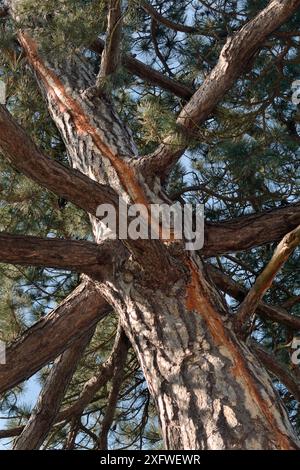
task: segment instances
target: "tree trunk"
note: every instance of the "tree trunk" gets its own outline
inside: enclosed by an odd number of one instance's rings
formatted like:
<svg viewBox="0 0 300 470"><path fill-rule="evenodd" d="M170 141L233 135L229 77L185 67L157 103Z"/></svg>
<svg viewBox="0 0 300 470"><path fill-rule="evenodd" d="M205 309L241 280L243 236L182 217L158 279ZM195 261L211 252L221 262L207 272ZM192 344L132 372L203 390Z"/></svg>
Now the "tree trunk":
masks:
<svg viewBox="0 0 300 470"><path fill-rule="evenodd" d="M123 326L135 349L144 372L151 393L155 401L160 420L162 432L166 448L171 449L293 449L298 447L286 414L273 387L268 374L246 346L241 344L232 332L230 321L221 309L217 310L213 302L215 293L213 285L206 282L200 266L190 265L191 278L184 277L171 287L152 290L144 281L142 273L134 265L128 262L123 276L116 281L113 289L109 286L100 285L101 291L109 302L113 304L120 316Z"/></svg>
<svg viewBox="0 0 300 470"><path fill-rule="evenodd" d="M107 281L95 281L102 295L119 313L122 325L137 354L151 393L155 401L166 449L296 449L299 445L288 420L287 415L274 390L268 374L246 346L241 344L232 331L229 315L217 290L205 271L200 259L191 257L179 244L159 245L144 241L133 246L129 241L126 249L120 249L114 270ZM48 102L50 112L66 143L72 165L99 183L108 184L127 201L148 203L165 201L160 187L148 182L128 164L127 159L137 153L131 136L105 96L93 96L85 92L96 80L83 60L77 56L61 68L48 65L39 57L35 43L23 34L21 40ZM91 216L95 240L101 243L101 229L97 220Z"/></svg>

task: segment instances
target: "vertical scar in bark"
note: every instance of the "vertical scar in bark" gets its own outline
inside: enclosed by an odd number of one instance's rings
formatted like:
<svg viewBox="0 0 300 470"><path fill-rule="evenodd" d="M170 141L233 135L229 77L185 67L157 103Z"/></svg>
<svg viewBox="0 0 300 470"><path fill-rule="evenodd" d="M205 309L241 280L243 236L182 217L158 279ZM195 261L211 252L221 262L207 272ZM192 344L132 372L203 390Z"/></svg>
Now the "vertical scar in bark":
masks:
<svg viewBox="0 0 300 470"><path fill-rule="evenodd" d="M186 305L188 310L198 312L205 321L209 331L217 346L221 346L226 349L234 365L231 369L233 375L244 383L252 400L264 416L274 434L274 438L281 450L298 449L293 442L279 429L275 418L270 409L272 403L267 402L262 396L250 373L244 358L241 352L230 336L230 332L225 327L221 317L215 309L208 298L199 275L199 271L190 259L187 263L191 277L191 281L187 288L186 297Z"/></svg>
<svg viewBox="0 0 300 470"><path fill-rule="evenodd" d="M101 139L97 130L91 123L79 103L68 94L63 84L54 73L45 64L39 55L36 42L24 32L19 32L19 38L21 43L25 50L32 65L42 80L45 87L50 96L54 98L62 112L66 110L71 113L78 133L85 133L91 136L95 146L99 149L103 156L109 160L117 174L123 187L135 203L143 204L148 208L148 200L141 186L137 181L135 173L133 169L117 155L112 152L108 145Z"/></svg>

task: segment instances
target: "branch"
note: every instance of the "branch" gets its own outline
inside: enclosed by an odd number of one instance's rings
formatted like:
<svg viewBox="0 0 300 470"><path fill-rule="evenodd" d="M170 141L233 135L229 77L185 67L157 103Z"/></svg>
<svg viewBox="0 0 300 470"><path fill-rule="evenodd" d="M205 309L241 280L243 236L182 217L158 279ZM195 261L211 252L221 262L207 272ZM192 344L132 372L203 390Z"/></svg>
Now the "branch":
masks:
<svg viewBox="0 0 300 470"><path fill-rule="evenodd" d="M294 30L292 31L279 31L275 33L275 36L278 37L287 38L300 36L300 31L298 30Z"/></svg>
<svg viewBox="0 0 300 470"><path fill-rule="evenodd" d="M86 241L69 240L53 238L40 238L31 236L27 236L8 234L0 232L0 262L4 263L35 266L40 266L67 269L85 273L102 273L106 266L111 264L111 251L106 244L100 245Z"/></svg>
<svg viewBox="0 0 300 470"><path fill-rule="evenodd" d="M177 124L183 136L180 143L173 144L178 141L178 133L167 136L163 144L151 155L140 160L140 165L143 172L159 175L165 177L184 152L188 140L187 137L197 129L211 114L217 105L241 74L257 52L266 38L286 21L292 14L296 12L300 4L300 0L272 0L269 5L231 37L228 38L226 43L222 50L217 64L212 71L179 114Z"/></svg>
<svg viewBox="0 0 300 470"><path fill-rule="evenodd" d="M97 289L91 281L85 279L60 305L49 314L41 319L30 328L6 350L6 365L0 365L0 393L3 393L30 377L48 363L54 359L65 350L67 349L72 342L89 331L91 327L104 317L111 309L99 293Z"/></svg>
<svg viewBox="0 0 300 470"><path fill-rule="evenodd" d="M23 431L24 427L24 426L19 425L21 426L18 426L11 428L0 430L0 439L5 439L17 436Z"/></svg>
<svg viewBox="0 0 300 470"><path fill-rule="evenodd" d="M200 33L197 28L182 24L176 23L170 20L157 12L157 10L151 5L145 1L142 1L141 5L144 10L155 20L160 23L175 31L179 32L190 33Z"/></svg>
<svg viewBox="0 0 300 470"><path fill-rule="evenodd" d="M241 251L245 250L268 243L279 241L287 232L292 230L300 224L300 204L298 203L264 212L243 216L218 223L213 223L207 222L205 226L205 231L204 235L205 239L202 254L206 256L215 256L227 253Z"/></svg>
<svg viewBox="0 0 300 470"><path fill-rule="evenodd" d="M155 52L157 57L160 61L162 65L164 68L165 72L172 76L173 75L168 65L167 60L161 52L159 46L157 39L158 29L158 23L153 19L152 18L150 32L151 30L151 37Z"/></svg>
<svg viewBox="0 0 300 470"><path fill-rule="evenodd" d="M248 292L246 288L233 280L227 275L218 269L211 265L206 265L207 270L211 278L218 288L238 301L242 301L246 297ZM300 317L289 314L284 308L276 306L277 307L269 305L262 301L259 301L257 308L257 313L262 317L282 324L295 331L300 331Z"/></svg>
<svg viewBox="0 0 300 470"><path fill-rule="evenodd" d="M102 85L102 79L115 72L119 64L120 60L120 46L122 27L122 17L121 0L109 0L109 4L107 34L104 50L102 54L100 68L96 83L96 86L99 87Z"/></svg>
<svg viewBox="0 0 300 470"><path fill-rule="evenodd" d="M70 428L66 437L65 442L63 448L63 450L74 450L76 442L76 439L80 430L81 429L82 429L80 420L76 419L73 419L70 425Z"/></svg>
<svg viewBox="0 0 300 470"><path fill-rule="evenodd" d="M117 207L118 199L114 191L108 186L99 184L89 178L80 172L55 161L43 155L33 142L27 135L23 128L15 122L9 112L2 106L0 106L0 150L13 167L42 186L75 204L95 216L97 208L101 203L110 203Z"/></svg>
<svg viewBox="0 0 300 470"><path fill-rule="evenodd" d="M124 53L121 57L122 64L128 71L142 79L146 82L152 84L168 91L185 100L188 100L193 95L194 91L193 89L175 80L171 79L164 74L158 71L147 65L135 58ZM105 44L103 40L97 39L90 47L90 49L100 55L101 55L104 49Z"/></svg>
<svg viewBox="0 0 300 470"><path fill-rule="evenodd" d="M54 364L43 388L40 394L36 405L21 435L16 441L14 445L14 450L32 450L39 449L50 430L54 422L66 392L74 373L83 354L92 337L96 327L94 325L91 330L77 340L58 358Z"/></svg>
<svg viewBox="0 0 300 470"><path fill-rule="evenodd" d="M80 416L84 410L92 400L97 392L112 378L117 364L122 361L123 356L127 356L128 346L128 340L123 330L119 325L112 351L109 357L99 368L98 372L90 379L86 382L78 399L74 403L64 410L59 413L57 421L63 421L75 416Z"/></svg>
<svg viewBox="0 0 300 470"><path fill-rule="evenodd" d="M268 289L272 284L273 279L285 263L294 250L300 243L300 224L298 227L284 237L277 247L270 261L261 274L257 278L254 284L240 306L235 321L235 328L237 332L246 332L248 320L252 317L260 301Z"/></svg>
<svg viewBox="0 0 300 470"><path fill-rule="evenodd" d="M286 365L282 364L276 360L274 356L259 344L251 340L250 346L259 359L267 369L275 375L282 384L286 387L296 400L300 403L300 382L293 377L286 368Z"/></svg>
<svg viewBox="0 0 300 470"><path fill-rule="evenodd" d="M109 394L107 406L104 417L101 424L101 431L98 442L98 450L106 450L108 447L108 434L112 424L115 414L119 394L122 384L124 373L124 368L126 363L128 351L130 344L126 337L124 344L123 350L115 367L111 386L111 390Z"/></svg>
<svg viewBox="0 0 300 470"><path fill-rule="evenodd" d="M5 18L7 17L9 12L7 7L0 7L0 18Z"/></svg>
<svg viewBox="0 0 300 470"><path fill-rule="evenodd" d="M40 56L35 41L24 32L19 32L18 36L27 54L28 59L38 78L38 82L43 88L49 100L49 108L53 118L71 152L73 164L79 167L87 176L63 166L43 155L26 135L23 129L12 121L11 117L4 108L0 108L0 127L4 131L0 138L0 148L8 159L21 171L41 184L96 216L99 204L104 203L112 205L118 214L119 206L119 199L115 191L125 191L133 202L142 204L147 211L146 218L149 214L149 199L145 185L141 183L139 176L130 165L127 157L134 155L136 150L130 133L122 121L118 118L110 104L103 96L96 96L97 105L89 99L74 86L74 94L66 84L62 76L64 69L53 71ZM127 240L123 242L136 257L146 265L151 260L159 266L161 276L170 281L170 267L175 276L179 275L171 265L171 258L168 254L165 246L158 240ZM82 56L74 56L71 62L74 68L76 62L86 64ZM84 145L88 145L89 161L87 166L87 155L81 155ZM102 181L109 181L112 187L91 181L93 178ZM63 122L68 119L68 128L73 127L73 133L67 133ZM64 79L68 83L69 75ZM95 113L97 107L101 110ZM107 163L103 164L103 157Z"/></svg>
<svg viewBox="0 0 300 470"><path fill-rule="evenodd" d="M113 376L115 368L117 364L127 352L128 346L128 340L123 331L119 326L116 336L113 348L111 354L105 362L99 366L99 369L97 373L85 383L78 399L66 409L59 412L55 420L57 423L69 420L77 416L80 416L84 410L91 402L96 394ZM0 439L3 438L18 436L24 430L24 426L18 426L14 428L5 430L0 430Z"/></svg>

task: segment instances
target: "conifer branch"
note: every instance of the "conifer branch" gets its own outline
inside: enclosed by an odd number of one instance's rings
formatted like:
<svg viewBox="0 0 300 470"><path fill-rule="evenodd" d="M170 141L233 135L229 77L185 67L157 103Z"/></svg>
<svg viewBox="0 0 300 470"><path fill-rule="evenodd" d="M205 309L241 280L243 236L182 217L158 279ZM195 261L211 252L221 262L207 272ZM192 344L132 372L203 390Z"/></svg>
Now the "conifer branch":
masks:
<svg viewBox="0 0 300 470"><path fill-rule="evenodd" d="M38 450L47 436L54 422L68 387L79 362L83 355L85 350L91 339L95 330L95 325L91 330L73 343L55 362L52 368L29 419L22 433L15 442L13 448L15 450Z"/></svg>
<svg viewBox="0 0 300 470"><path fill-rule="evenodd" d="M121 6L122 4L121 0L109 0L108 14L107 23L107 35L103 52L101 57L101 61L100 68L96 83L97 88L102 86L103 79L115 72L119 64L120 60L120 47L122 28L122 10Z"/></svg>
<svg viewBox="0 0 300 470"><path fill-rule="evenodd" d="M124 67L132 74L137 76L146 82L152 84L170 92L179 97L185 100L189 99L193 95L194 91L193 89L173 79L145 64L141 61L130 55L126 54L121 54L121 62ZM90 49L100 55L101 55L104 49L105 44L103 40L97 38L90 47Z"/></svg>
<svg viewBox="0 0 300 470"><path fill-rule="evenodd" d="M90 213L96 215L97 207L102 203L110 203L117 207L118 203L118 199L115 193L110 186L102 185L97 183L79 171L65 166L62 164L49 158L42 153L33 142L20 125L16 123L11 115L4 107L0 105L0 149L5 159L7 159L13 167L42 186Z"/></svg>
<svg viewBox="0 0 300 470"><path fill-rule="evenodd" d="M129 342L121 327L119 325L112 350L108 358L100 365L96 374L87 381L83 386L80 394L76 401L64 409L57 413L54 422L59 423L81 416L84 410L92 401L99 390L103 387L113 378L117 365L123 361L124 356L126 357L129 345ZM11 429L0 430L0 439L10 437L19 436L23 431L26 426L18 426ZM53 373L58 383L58 369ZM63 363L61 363L60 370L61 372L63 369ZM62 358L68 351L68 350L60 357ZM63 362L66 363L67 359Z"/></svg>
<svg viewBox="0 0 300 470"><path fill-rule="evenodd" d="M168 65L167 60L164 56L160 50L157 38L158 32L158 24L156 20L152 18L151 23L151 27L150 29L151 33L151 37L154 48L155 53L157 57L161 63L164 68L165 72L168 73L169 76L173 76L173 74L171 70Z"/></svg>
<svg viewBox="0 0 300 470"><path fill-rule="evenodd" d="M64 301L49 314L41 319L30 328L18 339L7 348L6 355L6 364L0 366L0 393L7 391L30 377L44 366L54 359L70 346L70 344L86 333L112 310L104 300L93 283L86 278Z"/></svg>
<svg viewBox="0 0 300 470"><path fill-rule="evenodd" d="M194 34L195 33L200 33L200 31L195 27L190 26L174 22L157 12L157 10L151 5L147 2L146 1L142 1L141 3L142 7L153 19L167 27L175 31L179 32L190 33Z"/></svg>
<svg viewBox="0 0 300 470"><path fill-rule="evenodd" d="M292 394L296 401L300 402L300 381L289 372L285 364L281 364L280 361L275 358L275 356L268 351L262 346L256 342L252 341L250 343L251 348L262 363L272 374L276 376L279 381L286 387L288 391Z"/></svg>
<svg viewBox="0 0 300 470"><path fill-rule="evenodd" d="M0 232L0 262L5 263L32 266L39 266L73 270L78 272L98 274L100 275L107 265L111 265L111 249L108 244L98 245L92 242L51 238L43 238L10 234Z"/></svg>
<svg viewBox="0 0 300 470"><path fill-rule="evenodd" d="M217 105L245 69L245 65L249 63L261 47L265 39L271 34L296 12L300 5L300 0L272 0L269 5L231 37L228 38L226 43L222 50L217 64L179 114L177 121L178 131L167 136L164 141L152 155L140 159L139 164L141 170L146 174L156 174L164 178L182 155L191 137L196 136L199 127L211 114Z"/></svg>
<svg viewBox="0 0 300 470"><path fill-rule="evenodd" d="M300 319L299 317L288 313L287 310L281 307L270 305L260 300L257 306L257 314L262 317L286 326L293 331L300 331ZM237 282L217 268L211 265L206 265L207 270L212 280L218 288L238 301L243 301L248 293L247 289L244 286Z"/></svg>
<svg viewBox="0 0 300 470"><path fill-rule="evenodd" d="M201 253L207 256L214 256L232 252L246 250L269 243L278 241L288 232L294 229L300 222L300 203L292 204L272 210L248 215L235 218L216 223L207 222L205 228L204 236L205 236L204 246Z"/></svg>
<svg viewBox="0 0 300 470"><path fill-rule="evenodd" d="M237 313L235 320L235 330L240 333L246 333L249 319L253 316L261 299L272 284L273 279L285 263L294 250L300 243L300 224L298 227L286 235L278 245L270 261L262 272L257 278L254 284L243 301Z"/></svg>

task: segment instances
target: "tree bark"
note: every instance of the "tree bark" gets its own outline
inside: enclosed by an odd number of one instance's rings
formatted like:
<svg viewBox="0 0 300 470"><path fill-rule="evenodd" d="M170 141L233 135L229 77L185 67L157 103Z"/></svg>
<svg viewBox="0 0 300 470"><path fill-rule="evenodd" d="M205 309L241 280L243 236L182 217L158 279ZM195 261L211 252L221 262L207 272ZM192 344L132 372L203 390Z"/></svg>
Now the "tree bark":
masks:
<svg viewBox="0 0 300 470"><path fill-rule="evenodd" d="M249 291L239 308L234 322L235 330L239 333L247 334L247 324L254 313L260 301L269 287L270 287L274 278L282 266L287 260L293 251L300 243L300 225L295 229L286 235L276 248L271 259L267 265L257 278L254 284Z"/></svg>
<svg viewBox="0 0 300 470"><path fill-rule="evenodd" d="M257 214L253 214L244 216L218 223L207 223L205 229L205 237L204 246L202 250L203 255L208 256L214 256L236 251L243 251L264 244L278 241L287 233L297 227L300 222L300 204L298 203L275 209Z"/></svg>
<svg viewBox="0 0 300 470"><path fill-rule="evenodd" d="M162 283L162 274L153 263L148 262L146 274L144 274L141 256L130 258L124 252L124 258L119 260L118 269L105 283L99 282L98 287L101 294L119 313L124 329L137 353L149 387L155 401L160 420L165 446L170 449L296 449L298 445L285 412L274 391L269 377L246 346L242 346L232 332L224 314L224 307L214 286L208 284L201 262L194 263L185 252L179 249L183 267L173 286L171 281ZM95 138L92 143L88 133L78 132L76 121L69 106L64 112L39 76L46 93L52 117L63 136L74 165L100 183L109 177L111 185L125 197L144 202L146 192L140 180L138 191L136 185L138 177L132 174L121 158L116 161L108 156L105 148ZM95 107L102 112L91 110L93 102L83 101L84 108L80 110L80 120L91 115L102 131L107 121L111 122L112 111L107 102ZM123 129L118 123L105 137L111 136L110 144L115 148L114 155L128 155L130 148ZM73 81L82 73L83 64L79 62L69 73ZM97 222L93 220L95 240L101 242ZM168 274L179 267L175 263L168 266ZM124 181L119 167L130 176ZM145 259L148 248L145 244ZM65 102L70 98L64 96Z"/></svg>
<svg viewBox="0 0 300 470"><path fill-rule="evenodd" d="M161 146L154 152L152 156L139 161L139 166L143 172L148 173L150 169L160 175L166 175L182 155L186 147L189 137L211 114L218 103L224 96L254 57L267 37L283 24L300 6L300 0L272 0L265 8L231 37L228 37L219 57L217 64L181 111L176 121L185 136L179 144L173 145L174 135L167 136Z"/></svg>
<svg viewBox="0 0 300 470"><path fill-rule="evenodd" d="M73 342L81 336L85 334L111 310L109 306L97 292L92 282L84 281L54 310L31 327L17 340L8 347L6 354L6 364L1 366L0 371L0 393L3 393L31 376L45 365L54 359L66 349Z"/></svg>
<svg viewBox="0 0 300 470"><path fill-rule="evenodd" d="M185 251L181 244L146 241L128 241L117 262L106 280L94 281L101 295L118 313L123 327L137 354L151 393L155 401L166 449L298 449L299 444L288 420L287 414L273 388L271 378L246 345L241 343L234 334L223 300L208 276L200 258ZM64 140L74 167L100 184L107 184L126 201L144 204L147 208L150 202L167 201L159 186L148 186L141 174L130 163L137 153L132 137L105 96L94 96L84 92L93 86L95 78L85 61L77 55L61 66L50 64L40 57L36 43L25 33L20 33L20 39L46 98L51 115ZM188 126L192 118L186 117L189 108L197 122L206 117L240 72L240 65L234 74L232 70L249 52L255 52L261 41L293 12L300 2L274 1L267 8L264 19L268 23L261 32L262 17L252 23L253 31L244 27L238 39L232 39L223 51L220 64L210 78L213 84L208 95L201 90L196 96L206 100L204 108L200 106L201 100L195 100L180 114L179 121ZM91 218L96 243L101 243L101 232L97 219ZM280 13L280 18L274 19L275 12ZM244 46L240 49L240 40L244 40Z"/></svg>
<svg viewBox="0 0 300 470"><path fill-rule="evenodd" d="M300 331L300 318L287 312L285 309L279 306L273 306L261 301L258 304L257 312L259 315L272 321L285 325L291 330ZM223 292L227 293L236 300L241 301L245 298L248 292L246 288L232 279L214 266L208 265L207 270L212 280Z"/></svg>
<svg viewBox="0 0 300 470"><path fill-rule="evenodd" d="M0 232L0 261L3 263L24 265L27 266L38 266L68 269L82 273L91 273L104 276L106 271L112 263L111 249L108 249L104 243L102 246L86 241L69 240L54 238L43 238L10 234Z"/></svg>
<svg viewBox="0 0 300 470"><path fill-rule="evenodd" d="M232 331L230 322L222 310L216 306L219 300L215 296L214 288L205 281L201 267L194 264L189 265L190 273L166 292L164 289L151 290L145 283L140 272L140 279L135 266L127 266L128 271L123 280L121 276L114 286L114 291L107 285L98 285L101 292L118 312L125 330L135 348L160 417L162 432L165 444L168 449L297 449L298 444L288 421L286 413L273 389L271 381L267 373L248 348L240 343ZM117 288L118 298L114 295Z"/></svg>
<svg viewBox="0 0 300 470"><path fill-rule="evenodd" d="M121 327L117 332L112 352L105 362L100 365L95 375L93 376L83 385L82 390L77 400L62 410L56 415L55 422L57 423L70 420L73 418L80 417L86 407L91 403L97 392L113 378L115 369L117 365L125 354L126 356L128 349L128 340ZM8 437L12 437L20 435L26 427L24 426L18 426L14 428L5 430L0 430L0 439ZM67 355L62 354L63 361L57 370L53 371L55 376L60 375L65 366L69 366L69 352ZM73 345L69 348L73 351Z"/></svg>
<svg viewBox="0 0 300 470"><path fill-rule="evenodd" d="M36 405L31 415L29 420L21 434L14 444L14 450L30 450L39 449L52 426L54 422L69 384L80 360L95 331L95 327L90 331L81 337L70 346L55 362L40 394Z"/></svg>

